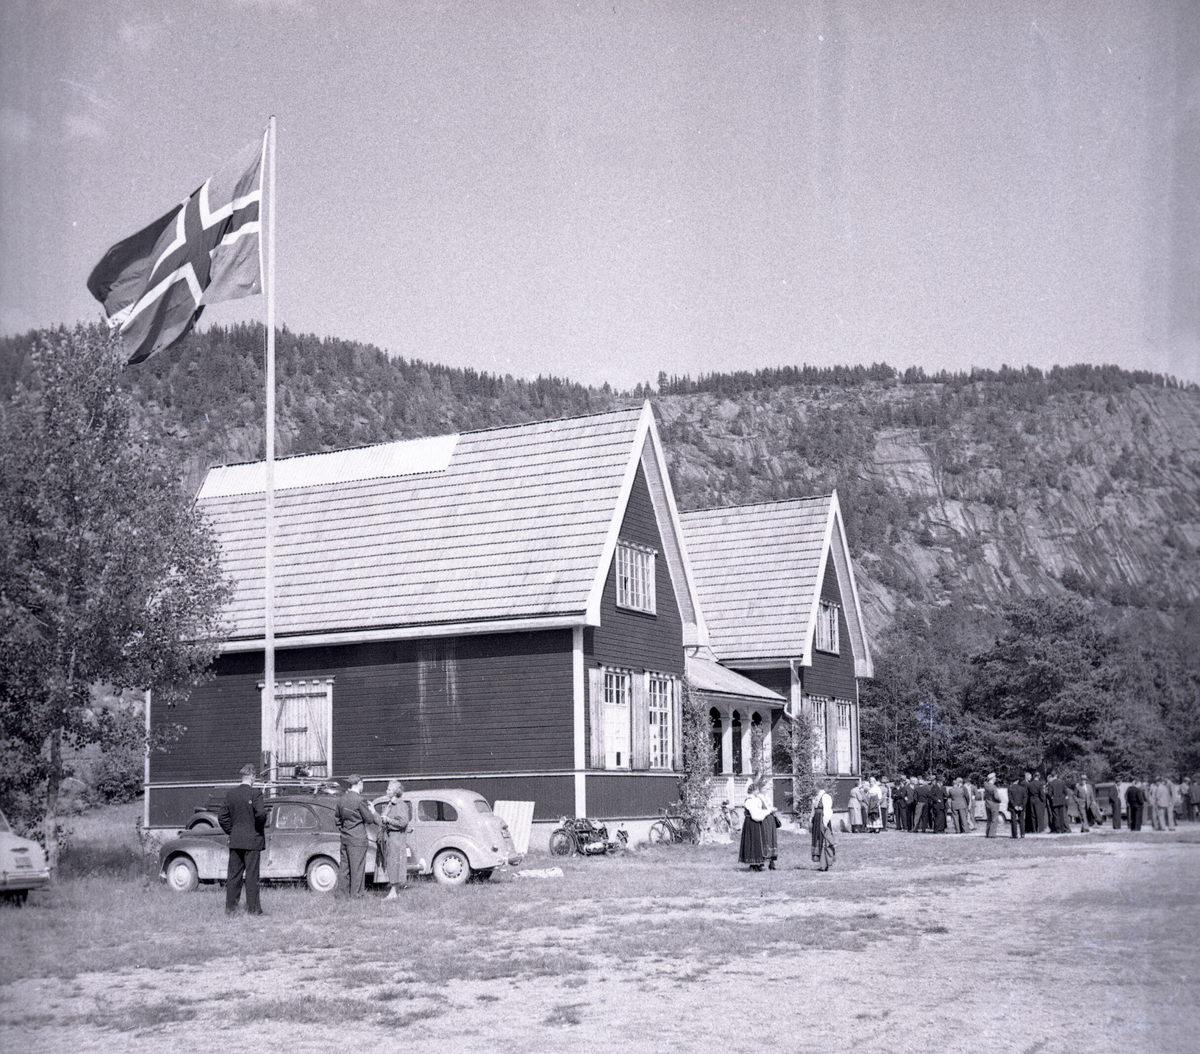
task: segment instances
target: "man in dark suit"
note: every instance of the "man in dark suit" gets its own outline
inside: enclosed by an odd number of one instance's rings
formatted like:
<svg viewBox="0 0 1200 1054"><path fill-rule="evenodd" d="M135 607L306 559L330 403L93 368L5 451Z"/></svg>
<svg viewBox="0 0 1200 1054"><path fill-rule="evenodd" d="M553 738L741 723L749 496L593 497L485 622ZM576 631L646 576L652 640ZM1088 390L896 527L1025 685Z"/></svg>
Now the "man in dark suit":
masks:
<svg viewBox="0 0 1200 1054"><path fill-rule="evenodd" d="M1026 774L1029 793L1028 815L1031 819L1031 827L1027 822L1027 826L1034 833L1042 833L1046 831L1048 826L1048 813L1045 786L1040 773Z"/></svg>
<svg viewBox="0 0 1200 1054"><path fill-rule="evenodd" d="M934 833L946 833L946 789L942 782L940 776L934 775L929 789L930 799L929 804L931 820L931 828Z"/></svg>
<svg viewBox="0 0 1200 1054"><path fill-rule="evenodd" d="M259 894L260 855L265 846L264 828L267 816L262 791L253 787L256 771L253 765L244 765L240 771L241 783L227 792L218 814L220 828L229 836L229 853L226 888L226 914L237 914L243 883L246 891L246 909L248 914L259 916L265 914L261 908Z"/></svg>
<svg viewBox="0 0 1200 1054"><path fill-rule="evenodd" d="M928 830L931 817L930 809L931 793L930 785L923 779L919 779L915 791L916 811L915 816L914 831L921 832Z"/></svg>
<svg viewBox="0 0 1200 1054"><path fill-rule="evenodd" d="M1029 774L1026 772L1026 779L1016 780L1008 787L1008 804L1010 816L1011 838L1025 838L1025 815L1027 810L1029 798L1029 792L1027 780Z"/></svg>
<svg viewBox="0 0 1200 1054"><path fill-rule="evenodd" d="M1138 783L1134 782L1130 784L1125 794L1128 813L1129 827L1131 831L1140 831L1142 822L1145 800L1144 793Z"/></svg>
<svg viewBox="0 0 1200 1054"><path fill-rule="evenodd" d="M903 795L905 814L905 830L910 833L915 830L915 821L917 805L916 782L914 778L910 776L905 778Z"/></svg>
<svg viewBox="0 0 1200 1054"><path fill-rule="evenodd" d="M349 777L349 789L340 799L335 811L335 818L341 834L341 849L339 893L358 898L365 896L365 865L368 842L369 827L380 825L380 818L368 801L362 796L363 782L361 776L353 775Z"/></svg>
<svg viewBox="0 0 1200 1054"><path fill-rule="evenodd" d="M1045 788L1046 796L1051 815L1050 826L1052 833L1071 833L1066 811L1068 796L1067 784L1055 774L1051 773Z"/></svg>

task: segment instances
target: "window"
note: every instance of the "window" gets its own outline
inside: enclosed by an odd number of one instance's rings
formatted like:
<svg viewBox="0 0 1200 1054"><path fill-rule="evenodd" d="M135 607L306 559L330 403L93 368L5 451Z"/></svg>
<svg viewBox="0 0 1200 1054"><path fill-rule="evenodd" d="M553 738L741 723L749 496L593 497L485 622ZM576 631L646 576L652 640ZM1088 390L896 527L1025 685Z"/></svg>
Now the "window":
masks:
<svg viewBox="0 0 1200 1054"><path fill-rule="evenodd" d="M821 600L817 618L815 647L819 650L836 654L840 653L839 628L839 608L836 604Z"/></svg>
<svg viewBox="0 0 1200 1054"><path fill-rule="evenodd" d="M295 803L279 803L272 807L274 814L274 826L276 830L300 830L315 829L318 825L316 817L310 808L304 805Z"/></svg>
<svg viewBox="0 0 1200 1054"><path fill-rule="evenodd" d="M648 714L650 729L650 768L671 768L671 722L672 682L667 678L651 674L648 679L649 696L648 703Z"/></svg>
<svg viewBox="0 0 1200 1054"><path fill-rule="evenodd" d="M275 681L275 728L271 747L275 767L279 775L330 776L330 767L333 679ZM265 690L265 685L260 683L260 691Z"/></svg>
<svg viewBox="0 0 1200 1054"><path fill-rule="evenodd" d="M630 768L630 715L631 673L605 669L604 674L604 706L605 768Z"/></svg>
<svg viewBox="0 0 1200 1054"><path fill-rule="evenodd" d="M850 774L852 766L851 704L849 702L837 701L837 726L836 735L837 769L839 774Z"/></svg>
<svg viewBox="0 0 1200 1054"><path fill-rule="evenodd" d="M714 761L713 768L713 775L720 776L723 772L723 743L722 718L718 708L712 707L710 712L711 735Z"/></svg>
<svg viewBox="0 0 1200 1054"><path fill-rule="evenodd" d="M619 542L617 548L617 605L623 607L652 614L655 612L655 550L625 542Z"/></svg>
<svg viewBox="0 0 1200 1054"><path fill-rule="evenodd" d="M419 820L427 822L457 822L457 812L450 803L438 800L420 800L418 803L417 814Z"/></svg>

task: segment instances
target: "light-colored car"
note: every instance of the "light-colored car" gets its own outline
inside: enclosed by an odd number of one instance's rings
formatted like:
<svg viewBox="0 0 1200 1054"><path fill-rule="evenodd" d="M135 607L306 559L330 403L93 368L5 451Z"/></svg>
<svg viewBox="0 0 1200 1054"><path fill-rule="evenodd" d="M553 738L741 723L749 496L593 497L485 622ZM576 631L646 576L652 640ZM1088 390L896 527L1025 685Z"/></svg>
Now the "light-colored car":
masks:
<svg viewBox="0 0 1200 1054"><path fill-rule="evenodd" d="M24 904L30 890L46 889L50 884L50 874L43 849L36 841L18 836L13 831L5 816L0 811L0 894L4 899Z"/></svg>
<svg viewBox="0 0 1200 1054"><path fill-rule="evenodd" d="M487 801L475 792L457 789L430 789L404 794L412 809L413 821L408 832L409 873L432 874L439 883L458 886L473 876L488 878L495 869L521 863L506 824L493 813ZM260 876L263 880L305 880L311 890L330 893L337 888L340 838L334 817L337 796L302 794L267 798L268 818L265 829L266 848L261 857ZM203 827L189 830L164 843L160 851L160 873L173 890L189 892L201 883L224 880L228 861L228 836L216 828ZM375 876L374 830L367 854L368 879L386 881L383 875Z"/></svg>

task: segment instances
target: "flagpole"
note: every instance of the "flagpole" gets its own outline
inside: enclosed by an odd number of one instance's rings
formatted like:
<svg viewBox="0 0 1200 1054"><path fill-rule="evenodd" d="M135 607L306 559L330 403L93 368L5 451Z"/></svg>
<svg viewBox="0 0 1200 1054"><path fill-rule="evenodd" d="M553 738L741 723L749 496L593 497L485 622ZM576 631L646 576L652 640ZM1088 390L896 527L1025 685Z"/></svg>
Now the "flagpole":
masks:
<svg viewBox="0 0 1200 1054"><path fill-rule="evenodd" d="M269 751L269 778L275 778L277 763L274 739L275 712L274 571L274 462L275 418L275 224L276 202L275 155L276 118L271 114L268 126L268 163L269 179L267 200L270 206L267 212L265 293L266 311L265 487L264 626L264 690L262 706L262 748L265 756Z"/></svg>

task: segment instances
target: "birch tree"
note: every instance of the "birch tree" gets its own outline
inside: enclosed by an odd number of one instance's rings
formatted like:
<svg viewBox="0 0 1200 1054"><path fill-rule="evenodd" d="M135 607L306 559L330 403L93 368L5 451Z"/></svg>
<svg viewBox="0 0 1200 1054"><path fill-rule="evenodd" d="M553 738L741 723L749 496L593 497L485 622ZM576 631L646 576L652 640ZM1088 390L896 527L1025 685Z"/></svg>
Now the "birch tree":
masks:
<svg viewBox="0 0 1200 1054"><path fill-rule="evenodd" d="M181 482L181 471L167 447L134 429L130 403L122 387L122 355L118 344L96 326L44 336L31 356L27 380L0 414L0 785L0 799L22 798L40 817L51 865L58 863L58 794L64 775L64 745L106 741L112 725L92 709L92 684L152 689L156 702L169 704L189 691L213 660L220 635L219 613L227 595L214 540Z"/></svg>

